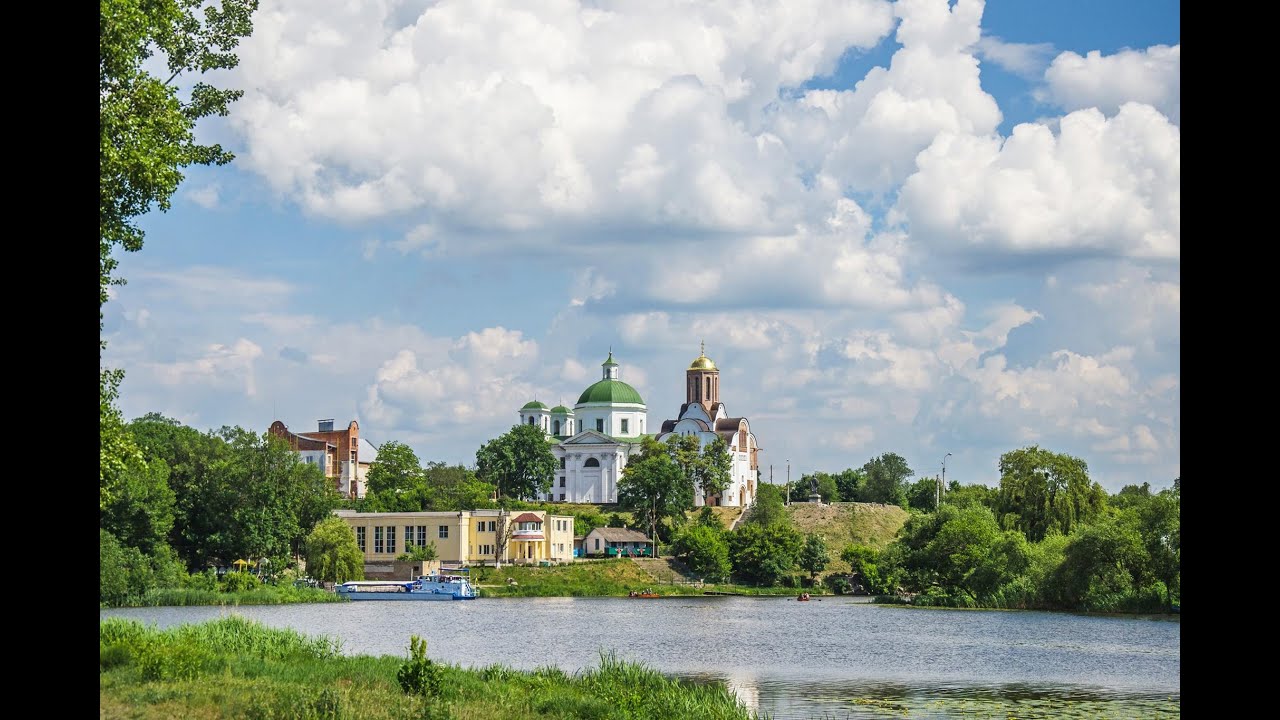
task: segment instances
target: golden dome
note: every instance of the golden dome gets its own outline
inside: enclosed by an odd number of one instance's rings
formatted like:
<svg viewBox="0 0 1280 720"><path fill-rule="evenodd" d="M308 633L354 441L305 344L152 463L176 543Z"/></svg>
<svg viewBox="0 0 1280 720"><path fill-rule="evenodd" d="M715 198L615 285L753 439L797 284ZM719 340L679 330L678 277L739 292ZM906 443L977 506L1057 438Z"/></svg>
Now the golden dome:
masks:
<svg viewBox="0 0 1280 720"><path fill-rule="evenodd" d="M701 355L692 362L688 369L690 371L694 370L713 371L717 370L715 363L705 355L705 342L703 342L701 348Z"/></svg>

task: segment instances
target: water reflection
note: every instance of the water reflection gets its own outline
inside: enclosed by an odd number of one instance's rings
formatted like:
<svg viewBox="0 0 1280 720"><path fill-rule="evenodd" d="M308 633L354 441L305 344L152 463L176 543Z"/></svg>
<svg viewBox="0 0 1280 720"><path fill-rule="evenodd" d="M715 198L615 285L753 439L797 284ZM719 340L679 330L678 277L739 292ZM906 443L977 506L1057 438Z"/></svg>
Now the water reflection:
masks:
<svg viewBox="0 0 1280 720"><path fill-rule="evenodd" d="M619 598L554 598L492 599L463 603L364 602L324 605L217 608L146 608L102 611L100 616L118 615L165 627L235 613L270 625L339 638L345 654L405 656L410 634L427 638L429 657L471 668L499 664L527 671L551 664L571 673L598 666L601 654L610 653L689 680L723 682L749 707L772 718L869 718L1044 717L1177 718L1180 678L1180 622L1036 612L922 610L877 606L835 598L803 604L781 598L691 597L654 600Z"/></svg>

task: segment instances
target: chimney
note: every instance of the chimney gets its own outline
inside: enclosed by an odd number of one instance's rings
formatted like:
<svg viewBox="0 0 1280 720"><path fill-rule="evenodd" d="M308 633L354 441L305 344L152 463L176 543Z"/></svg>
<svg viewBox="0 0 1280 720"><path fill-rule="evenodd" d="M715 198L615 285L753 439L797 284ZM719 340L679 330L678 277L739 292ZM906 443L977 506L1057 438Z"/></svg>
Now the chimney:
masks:
<svg viewBox="0 0 1280 720"><path fill-rule="evenodd" d="M323 419L319 421L319 432L333 432L334 419Z"/></svg>

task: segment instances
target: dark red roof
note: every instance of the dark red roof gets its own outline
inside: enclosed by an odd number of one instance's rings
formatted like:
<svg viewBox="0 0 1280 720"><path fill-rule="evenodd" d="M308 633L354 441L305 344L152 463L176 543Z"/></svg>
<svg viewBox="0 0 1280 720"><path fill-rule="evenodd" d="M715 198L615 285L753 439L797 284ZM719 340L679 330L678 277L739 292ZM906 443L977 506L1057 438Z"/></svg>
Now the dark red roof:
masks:
<svg viewBox="0 0 1280 720"><path fill-rule="evenodd" d="M530 512L526 512L512 520L517 523L532 522L542 523L543 521L540 517Z"/></svg>

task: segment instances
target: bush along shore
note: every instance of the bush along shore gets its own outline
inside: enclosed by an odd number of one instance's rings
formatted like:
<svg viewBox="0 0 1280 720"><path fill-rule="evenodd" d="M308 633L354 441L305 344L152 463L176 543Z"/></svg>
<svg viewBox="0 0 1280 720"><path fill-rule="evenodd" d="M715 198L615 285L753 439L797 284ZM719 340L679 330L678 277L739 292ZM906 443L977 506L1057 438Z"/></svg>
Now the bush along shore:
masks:
<svg viewBox="0 0 1280 720"><path fill-rule="evenodd" d="M698 718L755 720L756 716L721 684L678 681L638 664L603 655L598 667L570 674L552 666L523 672L497 665L472 670L429 660L425 641L415 636L408 638L405 657L343 656L339 641L324 637L307 637L293 630L268 628L254 621L233 616L209 622L160 630L132 620L111 617L100 621L100 717L166 720L176 717L227 718L273 718L377 720L395 718L520 719L529 718L671 719Z"/></svg>

